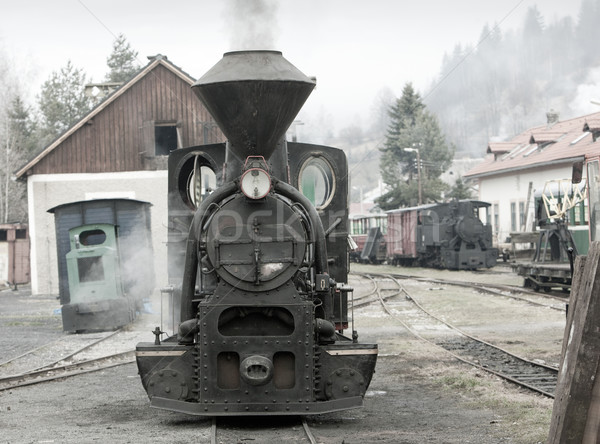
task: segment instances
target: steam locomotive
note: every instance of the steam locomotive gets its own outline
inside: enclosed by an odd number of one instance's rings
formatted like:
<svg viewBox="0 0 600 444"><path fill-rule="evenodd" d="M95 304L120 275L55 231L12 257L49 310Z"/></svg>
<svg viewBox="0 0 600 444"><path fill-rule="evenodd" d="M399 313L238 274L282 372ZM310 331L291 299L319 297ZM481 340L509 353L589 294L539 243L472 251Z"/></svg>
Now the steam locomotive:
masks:
<svg viewBox="0 0 600 444"><path fill-rule="evenodd" d="M492 246L492 225L481 221L488 219L489 203L475 200L463 200L444 203L424 205L388 211L387 215L371 216L353 221L353 225L368 231L368 236L358 233L354 236L356 244L363 245L359 261L378 263L385 261L391 264L409 266L415 265L427 267L454 269L458 270L467 269L488 268L495 265L498 257L498 249Z"/></svg>
<svg viewBox="0 0 600 444"><path fill-rule="evenodd" d="M336 148L285 141L285 133L316 84L275 51L242 51L229 53L192 86L225 135L228 142L175 150L169 157L169 272L174 299L180 303L180 321L178 333L161 342L160 328L155 329L155 341L136 345L137 364L143 385L154 407L196 415L214 416L237 415L291 415L323 413L362 406L363 398L374 372L377 355L377 344L361 344L348 314L348 299L353 289L346 285L348 268L348 174L345 154Z"/></svg>

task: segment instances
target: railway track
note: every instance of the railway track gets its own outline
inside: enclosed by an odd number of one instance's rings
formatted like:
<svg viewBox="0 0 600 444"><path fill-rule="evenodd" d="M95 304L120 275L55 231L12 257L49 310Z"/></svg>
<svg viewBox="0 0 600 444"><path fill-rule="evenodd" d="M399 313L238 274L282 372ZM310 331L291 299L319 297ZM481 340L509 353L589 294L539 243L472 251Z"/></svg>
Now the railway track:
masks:
<svg viewBox="0 0 600 444"><path fill-rule="evenodd" d="M112 332L104 332L85 335L69 335L0 363L0 391L96 371L116 366L135 362L135 353L133 346L141 332L122 329Z"/></svg>
<svg viewBox="0 0 600 444"><path fill-rule="evenodd" d="M520 287L508 285L460 281L418 276L392 273L370 273L352 272L353 275L365 277L369 276L383 278L406 279L442 285L449 285L474 289L488 294L502 296L540 306L560 311L566 311L566 303L568 303L568 297L555 295L550 293L541 293L533 291ZM557 304L547 304L538 301L540 298L559 302ZM533 299L526 297L532 295Z"/></svg>
<svg viewBox="0 0 600 444"><path fill-rule="evenodd" d="M0 375L4 375L22 373L50 367L67 360L84 351L89 349L95 345L107 340L123 331L117 330L112 332L102 332L87 334L71 335L67 335L17 356L4 361L0 363Z"/></svg>
<svg viewBox="0 0 600 444"><path fill-rule="evenodd" d="M410 294L394 276L377 275L378 279L365 273L366 278L371 280L376 286L375 293L379 302L388 315L399 321L405 329L417 338L442 349L456 359L526 388L553 398L558 374L558 369L547 365L528 360L473 336L465 332L431 313L422 306L414 296ZM406 299L423 313L427 315L436 328L436 335L434 339L430 339L418 332L416 328L390 308L386 301L403 293ZM382 277L391 281L399 288L383 290L380 284ZM360 301L361 306L373 303L372 299ZM384 296L383 291L388 291Z"/></svg>
<svg viewBox="0 0 600 444"><path fill-rule="evenodd" d="M312 444L317 444L318 442L315 437L305 418L296 416L278 417L277 418L255 417L250 419L245 417L239 418L213 418L211 429L211 444L218 444L222 442L283 442L287 441L300 442L306 442Z"/></svg>
<svg viewBox="0 0 600 444"><path fill-rule="evenodd" d="M135 352L133 350L126 352L113 354L83 361L79 361L72 364L59 365L49 368L34 370L16 375L0 377L0 391L12 389L19 387L60 379L67 377L98 371L117 366L135 362Z"/></svg>

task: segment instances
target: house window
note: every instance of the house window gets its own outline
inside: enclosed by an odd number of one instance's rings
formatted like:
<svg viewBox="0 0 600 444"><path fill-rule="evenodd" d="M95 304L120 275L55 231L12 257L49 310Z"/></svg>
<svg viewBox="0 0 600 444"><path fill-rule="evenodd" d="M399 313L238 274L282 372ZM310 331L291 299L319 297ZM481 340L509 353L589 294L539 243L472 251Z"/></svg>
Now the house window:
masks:
<svg viewBox="0 0 600 444"><path fill-rule="evenodd" d="M510 206L511 210L511 231L515 232L516 230L517 219L516 208L516 204L515 202L511 202Z"/></svg>
<svg viewBox="0 0 600 444"><path fill-rule="evenodd" d="M499 230L499 204L495 203L493 205L493 226L496 234Z"/></svg>
<svg viewBox="0 0 600 444"><path fill-rule="evenodd" d="M519 202L519 227L520 229L524 229L526 220L525 207L525 202Z"/></svg>
<svg viewBox="0 0 600 444"><path fill-rule="evenodd" d="M178 129L176 123L166 123L164 124L156 124L154 129L155 131L155 156L166 156L173 150L178 149Z"/></svg>

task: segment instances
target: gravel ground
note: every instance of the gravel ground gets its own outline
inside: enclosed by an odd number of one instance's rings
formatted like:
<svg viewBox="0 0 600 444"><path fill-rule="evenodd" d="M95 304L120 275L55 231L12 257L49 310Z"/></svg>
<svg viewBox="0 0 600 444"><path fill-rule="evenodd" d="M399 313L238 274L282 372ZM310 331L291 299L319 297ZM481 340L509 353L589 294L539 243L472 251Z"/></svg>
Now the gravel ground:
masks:
<svg viewBox="0 0 600 444"><path fill-rule="evenodd" d="M393 319L375 305L354 312L361 342L378 342L380 350L377 368L362 409L308 417L308 422L319 442L340 444L363 443L536 443L546 441L553 401L520 389L442 355L437 349L412 337ZM150 408L133 363L115 368L47 383L0 392L0 443L135 443L139 442L158 443L209 442L211 420ZM432 311L436 311L464 329L470 329L479 336L526 353L532 358L556 361L560 350L564 313L501 297L493 298L450 288L431 290L423 283L406 283L408 290ZM17 292L0 291L0 344L2 351L0 362L62 335L60 316L53 313L59 304L53 296L31 296L25 289ZM302 442L300 430L290 427L290 419L271 417L254 419L228 419L219 424L219 441L225 443L259 442L263 443ZM154 339L150 331L157 322L156 315L143 315L131 329L147 332L149 341ZM366 281L353 281L357 293L371 287ZM402 310L402 301L389 302L397 313L411 314ZM474 280L469 273L453 272L455 279ZM505 279L519 281L513 274L503 273ZM408 274L415 271L395 268L396 272ZM497 273L491 273L486 279L500 279Z"/></svg>

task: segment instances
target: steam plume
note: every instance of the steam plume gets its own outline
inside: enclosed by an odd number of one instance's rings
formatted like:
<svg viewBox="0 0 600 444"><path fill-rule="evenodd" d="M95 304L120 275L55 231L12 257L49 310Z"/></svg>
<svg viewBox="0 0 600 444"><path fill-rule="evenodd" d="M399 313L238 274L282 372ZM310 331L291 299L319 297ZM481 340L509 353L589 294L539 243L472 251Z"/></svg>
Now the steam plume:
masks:
<svg viewBox="0 0 600 444"><path fill-rule="evenodd" d="M276 36L278 29L276 17L278 4L273 0L229 0L225 9L226 21L230 35L230 50L237 50L260 49L274 49L276 42Z"/></svg>

